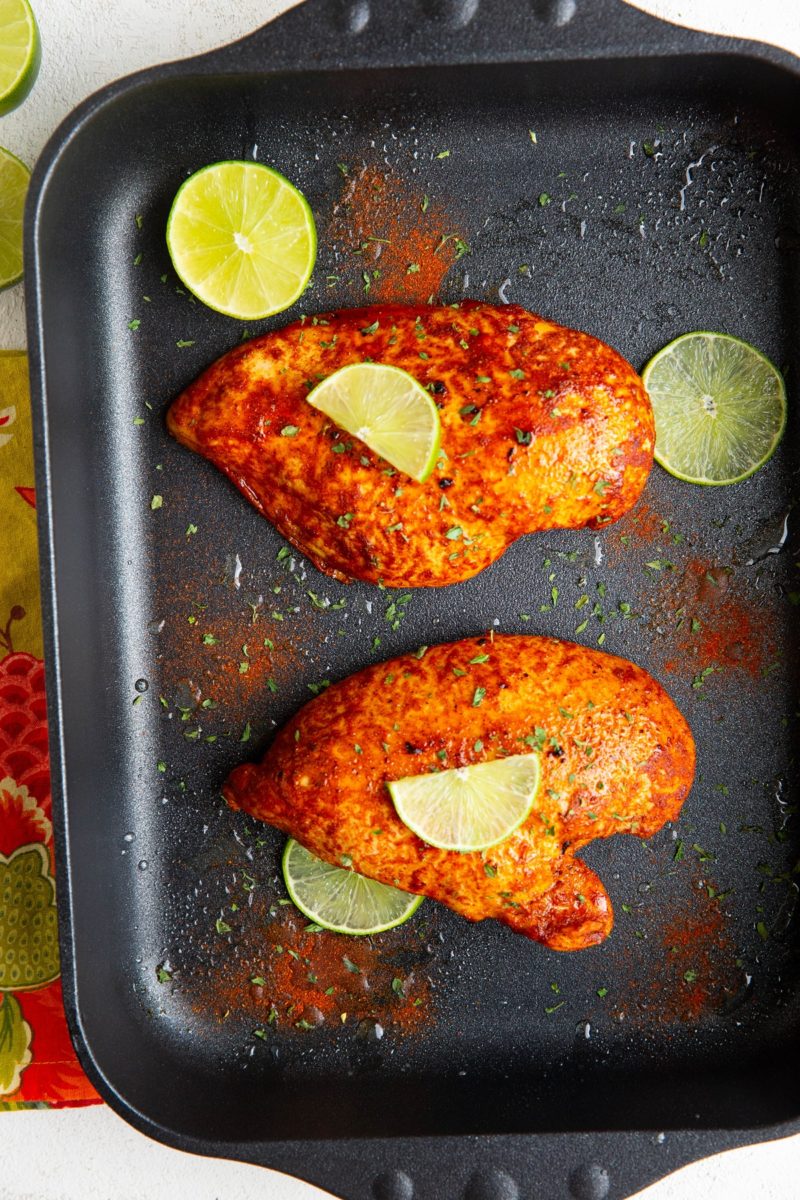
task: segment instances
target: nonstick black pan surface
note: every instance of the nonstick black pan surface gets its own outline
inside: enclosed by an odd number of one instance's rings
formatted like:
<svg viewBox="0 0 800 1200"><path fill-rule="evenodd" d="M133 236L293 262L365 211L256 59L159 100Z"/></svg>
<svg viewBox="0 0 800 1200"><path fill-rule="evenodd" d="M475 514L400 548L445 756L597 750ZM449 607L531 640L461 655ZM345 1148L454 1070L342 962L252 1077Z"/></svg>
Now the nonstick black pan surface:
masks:
<svg viewBox="0 0 800 1200"><path fill-rule="evenodd" d="M797 537L794 530L798 297L798 63L779 51L677 31L615 3L347 5L310 0L249 40L205 58L144 73L89 100L58 132L36 170L28 212L29 307L51 721L66 1003L80 1056L104 1097L139 1128L182 1148L276 1166L354 1200L509 1200L513 1197L624 1197L694 1156L797 1129L796 726ZM480 577L453 588L402 593L333 583L296 555L214 469L170 440L162 416L179 389L240 338L304 313L411 295L409 277L341 229L348 186L379 177L436 240L448 236L436 299L508 299L606 339L639 367L668 340L692 328L718 329L752 341L787 372L790 426L776 457L749 482L725 489L693 489L655 468L641 506L612 529L526 537ZM567 636L638 661L665 685L691 723L699 750L699 777L679 822L648 842L619 837L585 852L612 892L617 926L606 945L570 956L551 953L489 922L475 927L429 901L410 924L368 946L377 978L399 978L425 1000L411 1017L402 997L375 993L371 1014L268 1017L259 988L267 942L288 918L279 873L280 836L223 806L218 787L233 764L265 748L273 731L321 684L408 648L491 630ZM285 172L310 198L321 246L312 286L291 314L247 329L192 302L173 277L163 235L167 210L180 182L205 162L252 156Z"/></svg>

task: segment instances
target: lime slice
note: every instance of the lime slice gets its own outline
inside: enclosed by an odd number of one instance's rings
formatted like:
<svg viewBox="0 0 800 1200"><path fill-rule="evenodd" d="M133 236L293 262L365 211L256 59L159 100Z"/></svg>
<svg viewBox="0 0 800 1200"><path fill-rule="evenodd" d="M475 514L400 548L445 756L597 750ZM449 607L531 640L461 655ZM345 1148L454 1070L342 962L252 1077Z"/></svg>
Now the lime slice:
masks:
<svg viewBox="0 0 800 1200"><path fill-rule="evenodd" d="M784 431L787 411L785 386L780 373L762 353L737 337L711 332L696 332L681 336L657 353L645 367L642 378L653 405L656 428L655 460L670 473L687 482L718 486L742 481L759 469L772 455Z"/></svg>
<svg viewBox="0 0 800 1200"><path fill-rule="evenodd" d="M37 26L28 0L0 0L0 116L12 110L26 97L36 79L40 60L40 45Z"/></svg>
<svg viewBox="0 0 800 1200"><path fill-rule="evenodd" d="M531 811L540 783L540 763L538 754L523 754L450 770L405 778L389 783L388 788L400 819L425 842L438 848L463 852L483 850L504 840L522 824Z"/></svg>
<svg viewBox="0 0 800 1200"><path fill-rule="evenodd" d="M311 920L323 928L334 932L355 935L375 934L399 926L415 913L424 898L360 875L351 870L331 865L309 852L294 839L289 839L283 855L282 866L285 884L294 905Z"/></svg>
<svg viewBox="0 0 800 1200"><path fill-rule="evenodd" d="M8 151L0 147L0 290L19 281L23 273L23 217L25 198L30 178L30 171L21 161Z"/></svg>
<svg viewBox="0 0 800 1200"><path fill-rule="evenodd" d="M420 482L424 482L432 472L439 454L441 429L438 411L428 392L408 373L396 367L377 363L356 363L337 370L317 386L308 396L308 402L328 416L348 433L356 437L394 467Z"/></svg>
<svg viewBox="0 0 800 1200"><path fill-rule="evenodd" d="M175 196L167 222L166 239L173 266L184 284L207 306L241 320L258 320L289 308L305 290L316 259L316 230L312 212L304 196L277 171L254 162L226 161L205 166L185 181Z"/></svg>

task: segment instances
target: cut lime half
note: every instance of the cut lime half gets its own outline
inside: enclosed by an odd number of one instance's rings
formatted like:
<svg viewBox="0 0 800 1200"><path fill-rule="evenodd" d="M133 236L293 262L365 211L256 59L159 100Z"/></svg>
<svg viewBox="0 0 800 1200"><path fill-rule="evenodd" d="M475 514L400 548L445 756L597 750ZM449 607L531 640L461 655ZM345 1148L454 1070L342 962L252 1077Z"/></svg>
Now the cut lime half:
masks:
<svg viewBox="0 0 800 1200"><path fill-rule="evenodd" d="M30 179L30 172L26 165L8 151L0 147L0 290L18 282L23 276L23 218L25 199Z"/></svg>
<svg viewBox="0 0 800 1200"><path fill-rule="evenodd" d="M438 411L428 392L408 373L397 367L378 363L355 363L337 370L312 390L307 399L310 404L321 411L348 433L356 437L398 470L422 483L428 478L436 465L441 441L441 427Z"/></svg>
<svg viewBox="0 0 800 1200"><path fill-rule="evenodd" d="M225 161L206 166L187 179L176 194L167 222L166 239L173 266L184 284L207 306L241 320L261 319L289 308L305 290L316 259L316 230L312 212L303 194L277 171L255 162Z"/></svg>
<svg viewBox="0 0 800 1200"><path fill-rule="evenodd" d="M403 923L417 911L423 898L360 875L351 870L331 865L309 852L294 839L290 839L285 848L282 861L283 876L290 898L297 908L312 921L327 930L350 935L367 935L386 931Z"/></svg>
<svg viewBox="0 0 800 1200"><path fill-rule="evenodd" d="M749 477L771 457L783 434L787 411L785 386L780 372L761 352L742 340L729 335L703 331L682 335L655 355L645 367L642 378L652 402L656 428L655 460L674 476L691 483L719 486L739 482Z"/></svg>
<svg viewBox="0 0 800 1200"><path fill-rule="evenodd" d="M387 785L399 817L422 840L440 849L464 852L483 850L503 841L520 826L531 812L540 783L540 757L533 753L513 756L459 768L400 779Z"/></svg>
<svg viewBox="0 0 800 1200"><path fill-rule="evenodd" d="M37 25L28 0L0 0L0 117L18 106L30 91L37 76L40 59L40 44Z"/></svg>

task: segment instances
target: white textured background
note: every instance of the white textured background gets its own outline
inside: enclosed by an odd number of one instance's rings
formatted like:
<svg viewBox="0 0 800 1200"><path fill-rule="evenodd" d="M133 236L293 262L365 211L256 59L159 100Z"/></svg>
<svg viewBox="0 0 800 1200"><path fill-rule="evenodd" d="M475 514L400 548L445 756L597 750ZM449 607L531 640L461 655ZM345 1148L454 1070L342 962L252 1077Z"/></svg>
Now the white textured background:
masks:
<svg viewBox="0 0 800 1200"><path fill-rule="evenodd" d="M0 1113L0 1200L186 1200L321 1200L323 1192L272 1172L218 1161L200 1160L165 1148L142 1137L104 1107L56 1112ZM19 110L0 119L0 143L32 165L54 127L80 100L110 80L152 63L193 55L242 36L292 6L287 0L33 0L43 40L42 68L34 90ZM800 1136L780 1142L729 1153L688 1167L640 1194L639 1200L800 1200ZM659 16L707 30L768 40L800 54L800 0L642 0L636 6ZM0 348L23 347L25 342L21 286L0 294Z"/></svg>

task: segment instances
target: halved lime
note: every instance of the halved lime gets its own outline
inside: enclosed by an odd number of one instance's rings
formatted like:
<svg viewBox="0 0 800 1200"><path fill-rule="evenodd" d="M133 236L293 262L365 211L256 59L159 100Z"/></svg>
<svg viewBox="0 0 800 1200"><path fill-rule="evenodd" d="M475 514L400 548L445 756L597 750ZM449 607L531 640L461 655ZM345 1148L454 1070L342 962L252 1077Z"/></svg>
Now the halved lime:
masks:
<svg viewBox="0 0 800 1200"><path fill-rule="evenodd" d="M308 395L308 402L328 416L348 433L356 437L394 467L420 482L428 478L436 465L441 439L441 427L438 411L428 392L409 374L400 368L378 363L354 363L331 374Z"/></svg>
<svg viewBox="0 0 800 1200"><path fill-rule="evenodd" d="M8 151L0 147L0 290L19 281L23 273L23 216L25 200L31 172L21 161Z"/></svg>
<svg viewBox="0 0 800 1200"><path fill-rule="evenodd" d="M304 291L315 262L317 242L313 214L303 194L278 172L257 162L223 161L204 167L188 178L177 192L168 217L166 239L173 266L184 283L205 305L240 320L258 320L289 308Z"/></svg>
<svg viewBox="0 0 800 1200"><path fill-rule="evenodd" d="M293 904L312 921L329 931L354 935L376 934L398 926L415 913L424 898L360 875L348 869L331 865L311 853L295 840L290 838L285 848L282 860L284 880Z"/></svg>
<svg viewBox="0 0 800 1200"><path fill-rule="evenodd" d="M753 474L771 457L783 434L787 411L785 385L779 370L759 351L743 340L724 334L703 331L682 335L656 354L645 367L642 377L652 402L656 427L655 460L674 476L691 483L717 486L739 482Z"/></svg>
<svg viewBox="0 0 800 1200"><path fill-rule="evenodd" d="M26 97L36 79L40 60L40 42L35 18L27 0L0 0L0 116L12 110Z"/></svg>
<svg viewBox="0 0 800 1200"><path fill-rule="evenodd" d="M504 840L522 824L531 811L540 783L540 761L537 753L512 756L435 773L408 777L388 783L388 788L400 819L425 842L438 848L463 852L483 850Z"/></svg>

